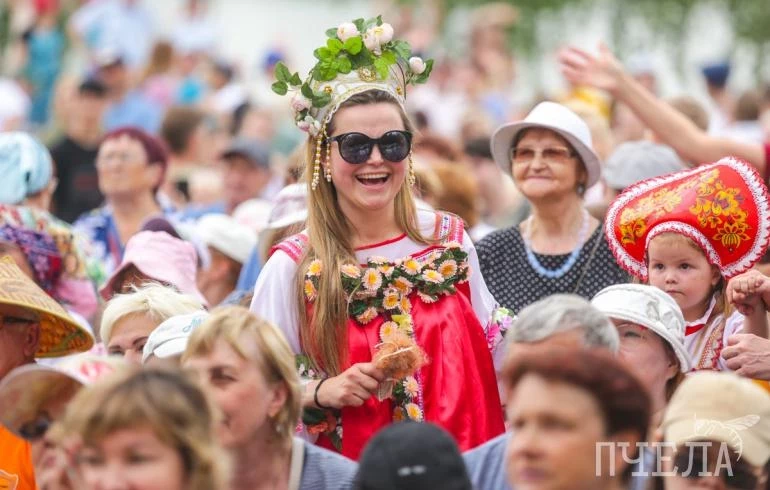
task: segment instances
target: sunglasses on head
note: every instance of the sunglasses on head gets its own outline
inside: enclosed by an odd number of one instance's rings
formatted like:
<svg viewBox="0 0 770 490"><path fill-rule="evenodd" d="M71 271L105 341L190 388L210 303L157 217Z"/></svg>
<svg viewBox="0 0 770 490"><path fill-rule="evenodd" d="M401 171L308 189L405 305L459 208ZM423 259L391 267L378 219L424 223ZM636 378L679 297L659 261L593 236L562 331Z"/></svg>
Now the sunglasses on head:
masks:
<svg viewBox="0 0 770 490"><path fill-rule="evenodd" d="M374 139L364 134L356 132L345 133L326 139L330 143L337 140L341 157L350 164L362 164L369 160L374 146L377 145L382 158L390 162L396 163L401 162L409 155L411 148L412 132L400 130L392 130L383 134L380 138Z"/></svg>

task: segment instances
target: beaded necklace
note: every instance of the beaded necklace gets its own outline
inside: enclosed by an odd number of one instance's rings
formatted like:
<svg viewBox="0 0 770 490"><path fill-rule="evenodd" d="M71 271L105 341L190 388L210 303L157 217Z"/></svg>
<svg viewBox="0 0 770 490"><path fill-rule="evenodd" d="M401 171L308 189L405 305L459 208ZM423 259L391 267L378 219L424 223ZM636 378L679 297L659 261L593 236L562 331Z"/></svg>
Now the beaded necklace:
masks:
<svg viewBox="0 0 770 490"><path fill-rule="evenodd" d="M587 210L583 208L582 223L579 233L577 243L566 261L558 269L547 269L541 264L535 255L531 247L531 225L532 219L531 216L527 222L525 233L522 236L525 247L526 256L529 264L540 276L552 279L557 279L563 277L576 263L585 240L589 226L590 219Z"/></svg>

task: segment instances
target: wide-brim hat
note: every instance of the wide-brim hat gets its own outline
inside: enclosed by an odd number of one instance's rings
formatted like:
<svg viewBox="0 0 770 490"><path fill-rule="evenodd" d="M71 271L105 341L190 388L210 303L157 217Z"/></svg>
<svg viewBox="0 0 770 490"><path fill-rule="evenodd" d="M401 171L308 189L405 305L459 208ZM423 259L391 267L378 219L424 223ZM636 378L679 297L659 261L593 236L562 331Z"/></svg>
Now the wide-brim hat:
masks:
<svg viewBox="0 0 770 490"><path fill-rule="evenodd" d="M11 371L0 383L0 423L22 438L22 427L38 414L48 401L60 397L70 399L81 387L89 385L101 378L110 374L121 364L122 360L87 353L75 356L54 366L47 366L36 364L25 365Z"/></svg>
<svg viewBox="0 0 770 490"><path fill-rule="evenodd" d="M496 129L491 139L491 152L496 163L507 173L511 174L510 149L518 134L525 129L536 128L548 129L565 138L578 154L585 168L587 175L586 187L590 187L598 181L601 175L601 165L598 157L592 148L592 139L589 127L582 118L565 106L554 102L545 101L539 104L521 121L503 125Z"/></svg>
<svg viewBox="0 0 770 490"><path fill-rule="evenodd" d="M681 372L689 372L692 368L692 363L690 355L684 344L686 323L680 308L673 298L661 290L653 286L638 284L618 284L606 288L597 293L591 301L592 306L611 318L630 322L649 329L667 342L674 352L679 362Z"/></svg>
<svg viewBox="0 0 770 490"><path fill-rule="evenodd" d="M0 304L15 306L29 310L39 315L40 331L39 346L35 356L39 358L52 357L61 357L75 353L88 351L93 345L94 340L90 333L68 314L67 311L24 274L9 256L0 258Z"/></svg>
<svg viewBox="0 0 770 490"><path fill-rule="evenodd" d="M695 242L703 251L710 263L718 268L725 279L729 279L751 268L766 253L770 236L770 206L767 187L758 172L750 165L734 158L728 157L714 163L644 181L629 187L612 202L608 209L605 228L606 237L619 265L632 274L643 280L647 279L646 253L650 240L661 233L671 232L686 236Z"/></svg>

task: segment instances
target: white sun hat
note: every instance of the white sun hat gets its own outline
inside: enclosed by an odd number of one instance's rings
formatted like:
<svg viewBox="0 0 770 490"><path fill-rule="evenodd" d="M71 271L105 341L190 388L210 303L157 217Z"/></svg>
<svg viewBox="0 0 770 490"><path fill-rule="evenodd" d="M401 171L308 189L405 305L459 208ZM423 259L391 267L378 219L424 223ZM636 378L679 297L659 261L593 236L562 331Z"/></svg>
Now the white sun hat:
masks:
<svg viewBox="0 0 770 490"><path fill-rule="evenodd" d="M545 101L539 104L529 113L523 121L505 124L496 129L491 139L491 152L496 163L507 173L511 172L510 149L517 135L523 130L531 128L539 128L548 129L555 132L567 140L578 154L586 169L587 175L586 188L591 187L599 180L601 173L601 165L598 157L592 148L592 139L589 127L582 118L565 106L554 102Z"/></svg>
<svg viewBox="0 0 770 490"><path fill-rule="evenodd" d="M618 284L606 288L597 293L591 301L592 305L610 318L627 321L649 329L658 335L671 346L680 363L680 370L686 373L692 369L692 362L689 354L684 345L685 331L685 321L680 308L674 300L662 290L652 286L640 284Z"/></svg>
<svg viewBox="0 0 770 490"><path fill-rule="evenodd" d="M257 243L257 235L252 229L238 222L232 217L222 214L206 214L197 221L196 231L198 238L205 244L241 264L246 262Z"/></svg>

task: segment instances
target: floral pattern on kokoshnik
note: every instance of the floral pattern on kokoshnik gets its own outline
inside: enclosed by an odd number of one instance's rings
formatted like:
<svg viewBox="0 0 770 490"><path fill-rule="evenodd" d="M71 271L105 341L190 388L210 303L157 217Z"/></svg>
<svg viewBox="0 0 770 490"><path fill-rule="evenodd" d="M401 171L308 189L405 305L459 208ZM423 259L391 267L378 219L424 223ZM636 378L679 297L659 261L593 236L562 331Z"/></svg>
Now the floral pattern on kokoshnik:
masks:
<svg viewBox="0 0 770 490"><path fill-rule="evenodd" d="M348 316L362 326L381 316L386 319L378 331L381 344L392 340L395 336L405 335L414 340L414 323L410 314L414 297L425 303L435 303L441 296L456 294L456 285L468 281L471 271L467 260L468 255L459 244L452 242L421 257L409 256L392 262L382 257L370 257L365 265L346 264L341 267L341 279L348 303ZM395 380L392 392L394 421L412 420L423 421L423 402L421 385L418 374ZM341 450L342 430L339 411L324 411L316 409L306 409L302 419L311 434L325 433L337 449ZM307 302L312 303L317 296L322 265L318 260L311 262L305 275L305 289ZM311 361L306 355L297 356L297 366L301 376L307 379L319 379L321 374L313 370Z"/></svg>

